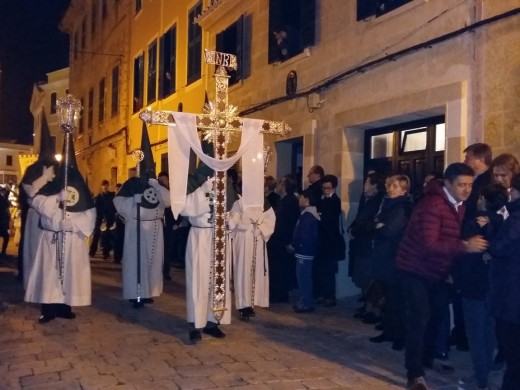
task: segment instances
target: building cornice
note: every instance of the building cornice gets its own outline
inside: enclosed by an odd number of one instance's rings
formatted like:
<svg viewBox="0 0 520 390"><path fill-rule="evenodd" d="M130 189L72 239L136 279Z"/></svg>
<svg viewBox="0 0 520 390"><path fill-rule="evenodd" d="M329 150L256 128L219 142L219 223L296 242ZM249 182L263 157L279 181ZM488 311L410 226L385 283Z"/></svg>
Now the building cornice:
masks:
<svg viewBox="0 0 520 390"><path fill-rule="evenodd" d="M249 2L241 0L212 0L210 3L195 20L204 30L209 31L218 23L219 23L223 20L233 19L233 16L237 18L247 9Z"/></svg>

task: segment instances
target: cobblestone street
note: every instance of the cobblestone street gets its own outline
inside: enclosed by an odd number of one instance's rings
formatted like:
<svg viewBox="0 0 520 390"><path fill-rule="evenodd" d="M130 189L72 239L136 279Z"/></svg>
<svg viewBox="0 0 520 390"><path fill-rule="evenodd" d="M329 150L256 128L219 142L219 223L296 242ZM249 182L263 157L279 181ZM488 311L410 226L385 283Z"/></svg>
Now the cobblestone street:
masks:
<svg viewBox="0 0 520 390"><path fill-rule="evenodd" d="M178 270L172 271L173 281L165 282L165 293L152 304L138 311L121 298L120 266L97 258L92 259L93 281L93 303L91 307L75 308L77 318L73 320L57 319L42 325L38 324L39 306L23 302L22 284L16 280L15 257L0 260L0 291L9 308L0 317L0 389L53 389L105 389L109 390L152 389L217 389L234 388L262 390L267 389L401 389L405 387L403 353L392 351L389 344L372 344L367 338L379 334L371 326L362 324L351 317L357 302L353 299L341 300L336 308L321 309L309 314L294 314L289 304L276 304L268 310L257 308L257 316L247 323L239 321L235 313L232 324L221 328L228 336L220 341L204 335L201 343L192 346L187 343L188 333L185 321L184 286L184 272ZM469 374L469 354L453 351L451 363L456 367L456 373L445 377L429 370L428 381L433 389L455 390L458 377Z"/></svg>

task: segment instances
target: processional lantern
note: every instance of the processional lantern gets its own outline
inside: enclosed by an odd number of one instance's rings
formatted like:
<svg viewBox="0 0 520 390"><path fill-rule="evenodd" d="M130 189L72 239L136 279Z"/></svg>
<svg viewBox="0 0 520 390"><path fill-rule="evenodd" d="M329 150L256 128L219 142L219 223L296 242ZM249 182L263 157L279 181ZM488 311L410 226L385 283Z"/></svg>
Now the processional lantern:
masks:
<svg viewBox="0 0 520 390"><path fill-rule="evenodd" d="M62 164L64 164L63 188L67 194L68 176L68 171L70 155L70 138L75 128L78 126L82 108L80 101L71 94L67 94L63 97L58 99L56 105L57 112L60 128L64 133L65 153ZM62 231L60 243L61 247L59 252L58 263L59 278L64 295L65 293L63 288L64 274L64 268L65 246L66 233ZM62 219L66 219L66 214L67 200L64 200L62 204Z"/></svg>

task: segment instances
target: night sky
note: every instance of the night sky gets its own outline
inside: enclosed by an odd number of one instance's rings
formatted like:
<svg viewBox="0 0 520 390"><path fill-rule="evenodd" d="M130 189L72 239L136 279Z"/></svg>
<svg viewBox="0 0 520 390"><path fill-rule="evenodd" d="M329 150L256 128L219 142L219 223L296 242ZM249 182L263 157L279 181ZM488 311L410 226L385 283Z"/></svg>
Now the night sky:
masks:
<svg viewBox="0 0 520 390"><path fill-rule="evenodd" d="M58 26L71 0L0 0L0 64L2 71L0 75L0 141L8 139L27 144L32 144L32 136L33 118L30 112L29 107L33 86L38 81L46 80L46 73L68 67L68 53L69 47L68 36L59 31Z"/></svg>

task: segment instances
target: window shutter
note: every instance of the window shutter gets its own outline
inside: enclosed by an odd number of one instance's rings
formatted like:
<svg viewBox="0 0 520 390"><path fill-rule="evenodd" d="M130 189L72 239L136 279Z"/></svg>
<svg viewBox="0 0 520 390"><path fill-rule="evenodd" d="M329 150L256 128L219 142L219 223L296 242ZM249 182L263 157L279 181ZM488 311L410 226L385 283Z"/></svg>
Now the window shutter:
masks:
<svg viewBox="0 0 520 390"><path fill-rule="evenodd" d="M252 35L252 15L243 15L241 19L242 19L242 35L241 33L242 41L242 60L240 65L241 69L240 72L241 76L240 79L244 79L248 78L251 74L251 57Z"/></svg>
<svg viewBox="0 0 520 390"><path fill-rule="evenodd" d="M301 41L302 45L301 49L305 48L309 46L314 45L315 41L316 15L316 0L300 0L301 8L300 7L301 24L300 22L301 30Z"/></svg>

